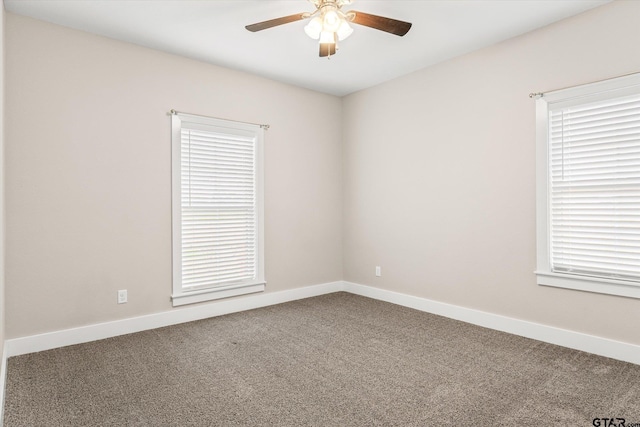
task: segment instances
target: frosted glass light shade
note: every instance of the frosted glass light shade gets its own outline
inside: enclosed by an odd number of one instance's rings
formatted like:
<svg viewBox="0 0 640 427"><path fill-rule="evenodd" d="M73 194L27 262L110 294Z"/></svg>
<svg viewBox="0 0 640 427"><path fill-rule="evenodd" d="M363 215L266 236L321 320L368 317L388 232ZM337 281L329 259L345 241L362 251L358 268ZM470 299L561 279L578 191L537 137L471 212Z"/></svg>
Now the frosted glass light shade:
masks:
<svg viewBox="0 0 640 427"><path fill-rule="evenodd" d="M338 30L342 21L337 12L333 10L330 10L324 14L323 27L323 31L334 32Z"/></svg>
<svg viewBox="0 0 640 427"><path fill-rule="evenodd" d="M336 41L334 32L324 31L322 31L320 35L320 41L318 41L322 44L335 44Z"/></svg>
<svg viewBox="0 0 640 427"><path fill-rule="evenodd" d="M321 30L322 32L323 22L320 17L314 17L304 28L306 34L313 39L317 40L320 36Z"/></svg>
<svg viewBox="0 0 640 427"><path fill-rule="evenodd" d="M353 32L353 30L346 20L342 20L342 22L340 26L337 31L337 35L339 40L343 40L350 36Z"/></svg>

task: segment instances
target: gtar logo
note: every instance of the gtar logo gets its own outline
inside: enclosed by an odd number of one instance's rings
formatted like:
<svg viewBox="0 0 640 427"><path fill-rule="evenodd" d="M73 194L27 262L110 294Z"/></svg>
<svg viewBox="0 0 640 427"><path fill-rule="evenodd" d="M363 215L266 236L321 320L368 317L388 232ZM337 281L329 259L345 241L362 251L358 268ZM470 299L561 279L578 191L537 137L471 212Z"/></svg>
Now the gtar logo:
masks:
<svg viewBox="0 0 640 427"><path fill-rule="evenodd" d="M593 421L593 426L598 427L626 427L625 425L625 421L627 421L623 418L615 418L611 417L613 418L594 418Z"/></svg>

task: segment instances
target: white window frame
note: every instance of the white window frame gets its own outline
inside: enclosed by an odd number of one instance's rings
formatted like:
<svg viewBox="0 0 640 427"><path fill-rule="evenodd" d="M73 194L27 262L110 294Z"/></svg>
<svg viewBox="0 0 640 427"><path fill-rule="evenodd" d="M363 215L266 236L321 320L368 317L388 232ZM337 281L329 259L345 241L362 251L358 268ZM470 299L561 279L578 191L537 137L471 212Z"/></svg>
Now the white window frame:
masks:
<svg viewBox="0 0 640 427"><path fill-rule="evenodd" d="M640 94L640 73L546 93L536 101L536 145L537 231L537 267L535 272L538 285L557 287L606 294L635 298L640 298L640 282L562 273L552 271L550 257L549 170L549 129L548 118L551 107L577 105L602 99L611 98L633 93Z"/></svg>
<svg viewBox="0 0 640 427"><path fill-rule="evenodd" d="M172 265L173 269L172 292L171 298L173 306L177 306L231 297L264 291L266 283L264 270L264 130L262 126L251 124L195 115L173 112L172 117ZM181 235L182 225L181 190L181 131L183 121L214 127L221 131L227 129L230 133L241 131L254 133L256 146L255 159L256 228L256 275L255 280L195 290L187 290L182 287L182 239Z"/></svg>

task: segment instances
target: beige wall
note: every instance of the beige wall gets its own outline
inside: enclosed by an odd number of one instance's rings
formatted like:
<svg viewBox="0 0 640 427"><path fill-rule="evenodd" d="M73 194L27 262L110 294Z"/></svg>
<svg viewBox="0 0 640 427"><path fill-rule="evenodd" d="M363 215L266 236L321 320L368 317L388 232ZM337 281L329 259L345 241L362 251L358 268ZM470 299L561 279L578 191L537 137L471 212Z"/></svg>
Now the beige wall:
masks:
<svg viewBox="0 0 640 427"><path fill-rule="evenodd" d="M342 276L341 229L341 99L281 84L273 81L7 13L6 18L7 99L6 126L7 319L6 336L10 338L170 310L171 276L170 109L210 116L272 125L265 137L266 194L265 215L266 276L268 292L339 280ZM116 290L128 289L128 304L116 305Z"/></svg>
<svg viewBox="0 0 640 427"><path fill-rule="evenodd" d="M640 300L539 286L535 282L535 104L527 94L640 71L640 24L640 2L619 1L531 33L346 97L343 102L344 120L344 276L346 280L485 311L640 345ZM382 277L375 278L375 265L382 266Z"/></svg>
<svg viewBox="0 0 640 427"><path fill-rule="evenodd" d="M269 292L336 280L346 280L636 344L640 342L635 326L640 322L639 300L536 286L533 271L535 267L535 108L527 93L544 91L640 70L640 57L635 54L640 37L640 2L617 2L512 40L340 99L233 71L9 14L6 18L6 204L6 301L6 337L10 338L170 310L170 121L167 112L171 109L272 125L266 136L266 267ZM129 304L116 305L117 289L129 290ZM383 277L374 277L374 266L382 266Z"/></svg>

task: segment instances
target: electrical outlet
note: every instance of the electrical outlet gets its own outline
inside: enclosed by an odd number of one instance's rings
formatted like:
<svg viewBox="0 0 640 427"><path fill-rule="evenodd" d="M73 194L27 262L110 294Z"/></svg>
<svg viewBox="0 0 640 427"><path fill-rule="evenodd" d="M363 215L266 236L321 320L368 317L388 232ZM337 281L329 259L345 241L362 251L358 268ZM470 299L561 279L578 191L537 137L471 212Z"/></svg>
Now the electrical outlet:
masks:
<svg viewBox="0 0 640 427"><path fill-rule="evenodd" d="M381 277L381 268L380 266L376 266L375 269L375 273L376 277Z"/></svg>
<svg viewBox="0 0 640 427"><path fill-rule="evenodd" d="M128 303L127 302L127 290L118 290L118 304Z"/></svg>

